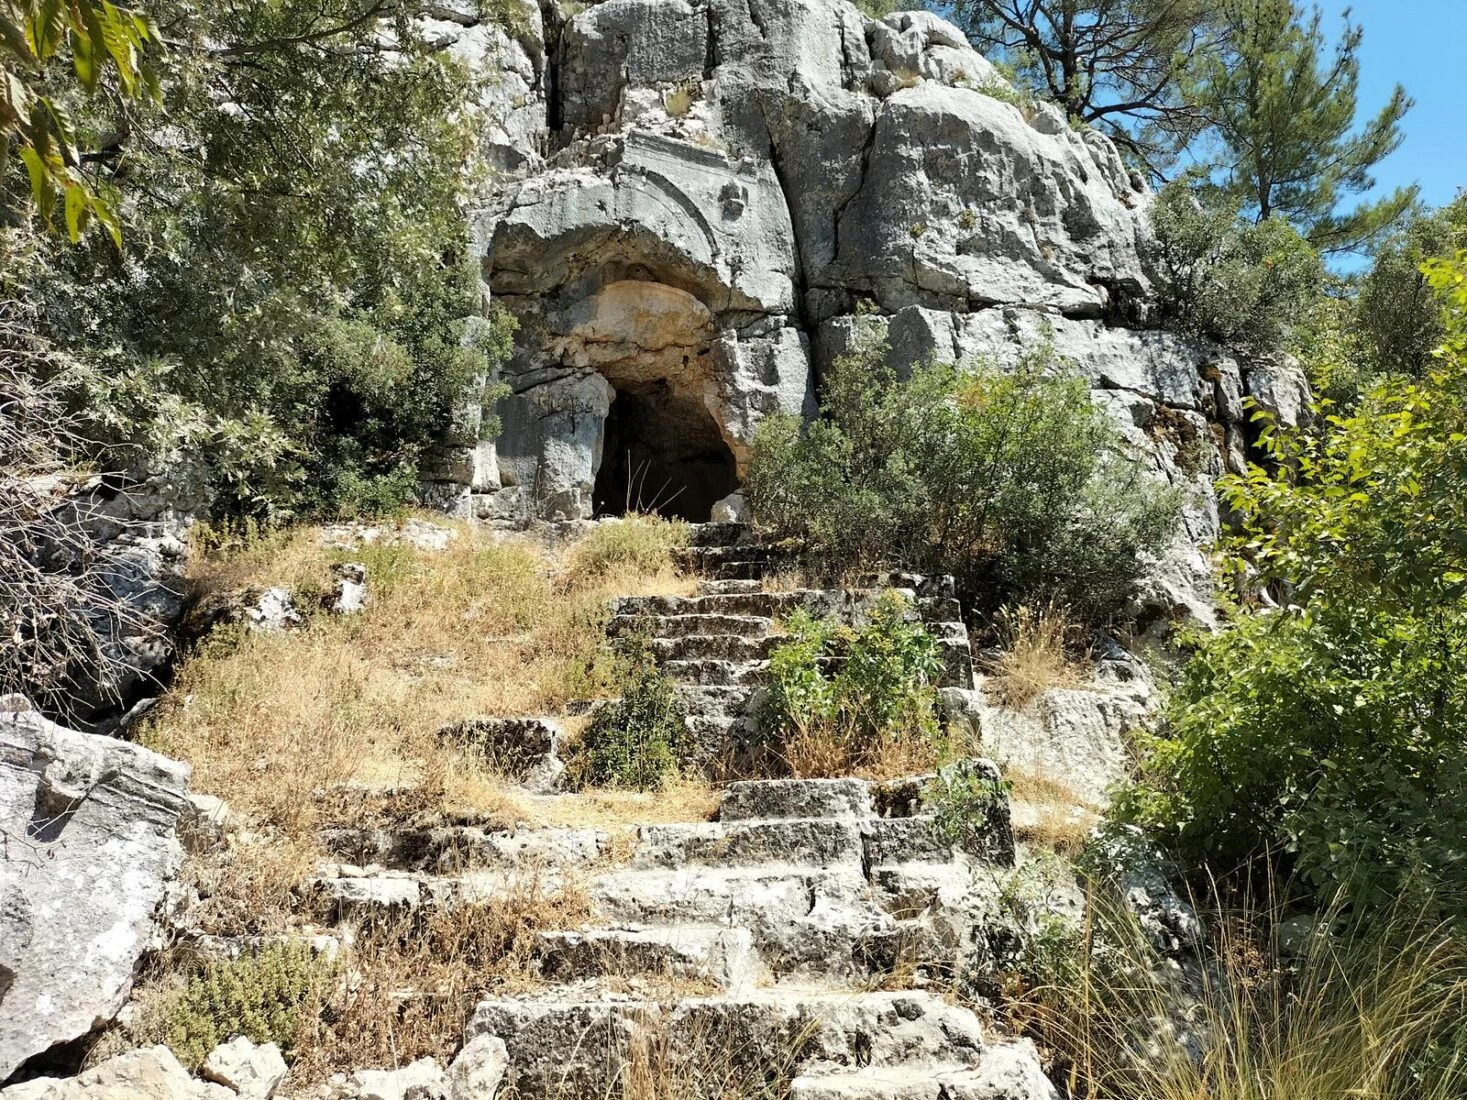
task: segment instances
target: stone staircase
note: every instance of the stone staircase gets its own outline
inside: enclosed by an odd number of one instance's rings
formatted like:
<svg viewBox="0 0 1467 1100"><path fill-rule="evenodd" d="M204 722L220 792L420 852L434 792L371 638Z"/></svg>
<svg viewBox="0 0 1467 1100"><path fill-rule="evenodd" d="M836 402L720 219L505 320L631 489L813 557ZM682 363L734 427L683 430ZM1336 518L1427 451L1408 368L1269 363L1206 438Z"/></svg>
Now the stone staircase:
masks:
<svg viewBox="0 0 1467 1100"><path fill-rule="evenodd" d="M1011 940L1000 898L1015 855L1007 798L995 795L986 820L954 841L924 804L930 776L880 782L852 778L752 780L727 785L715 820L621 828L548 828L503 832L466 824L397 831L337 827L322 838L339 863L323 867L313 888L339 921L400 919L435 908L488 903L525 889L574 891L586 901L582 924L537 932L529 991L481 1002L464 1036L497 1035L507 1046L511 1068L502 1096L528 1100L687 1100L728 1097L787 1097L793 1100L1034 1100L1055 1096L1031 1044L996 1038L973 1011L954 1002L950 994L992 974L995 945ZM609 632L645 634L689 709L689 725L711 757L746 734L782 620L797 608L858 624L889 582L903 591L948 652L946 683L972 683L971 656L955 599L919 577L879 578L857 587L766 590L760 578L784 564L778 549L751 543L742 528L698 527L684 563L711 573L693 597L620 599Z"/></svg>
<svg viewBox="0 0 1467 1100"><path fill-rule="evenodd" d="M689 545L677 553L681 566L704 576L694 597L629 597L616 600L608 633L614 637L639 634L647 638L665 673L677 684L692 738L703 760L735 759L758 735L752 724L757 718L760 689L768 677L768 657L780 643L780 623L796 610L859 626L884 593L893 589L909 599L912 615L923 622L941 645L945 664L940 687L972 688L973 667L968 634L949 580L895 572L862 578L855 587L768 589L769 580L795 568L799 564L790 550L758 541L746 526L733 524L695 525Z"/></svg>
<svg viewBox="0 0 1467 1100"><path fill-rule="evenodd" d="M993 936L1006 935L997 896L1015 854L1006 801L996 798L986 825L955 846L923 806L924 777L881 783L850 779L748 781L729 785L715 821L640 826L623 844L610 831L565 828L498 833L464 825L400 832L335 828L323 838L343 863L324 868L314 887L341 920L397 919L431 907L494 901L533 879L538 889L574 888L590 903L584 926L541 931L534 954L538 983L530 994L480 1003L465 1037L493 1033L508 1044L514 1097L588 1100L620 1095L638 1066L710 1077L676 1096L722 1096L713 1078L755 1068L780 1076L793 1099L1048 1096L1031 1047L991 1039L977 1016L944 997L966 977L990 972ZM1035 1086L1028 1091L997 1090L1016 1074Z"/></svg>

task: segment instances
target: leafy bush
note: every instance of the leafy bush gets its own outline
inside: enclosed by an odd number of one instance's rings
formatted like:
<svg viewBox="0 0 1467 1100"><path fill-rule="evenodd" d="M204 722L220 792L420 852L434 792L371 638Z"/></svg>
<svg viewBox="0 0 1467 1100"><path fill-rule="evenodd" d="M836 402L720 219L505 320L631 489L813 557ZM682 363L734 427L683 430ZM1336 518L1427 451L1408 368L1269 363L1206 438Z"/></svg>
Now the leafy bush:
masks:
<svg viewBox="0 0 1467 1100"><path fill-rule="evenodd" d="M673 550L687 544L689 535L688 524L655 516L629 515L622 519L602 523L572 548L566 572L572 583L582 583L614 577L620 571L630 570L638 574L652 574L673 568Z"/></svg>
<svg viewBox="0 0 1467 1100"><path fill-rule="evenodd" d="M685 759L687 736L685 716L676 696L675 686L660 670L648 639L635 635L619 640L617 648L618 678L622 686L622 697L597 709L569 767L576 786L655 791L677 774Z"/></svg>
<svg viewBox="0 0 1467 1100"><path fill-rule="evenodd" d="M987 768L969 760L963 760L941 768L923 796L924 806L933 816L936 829L948 842L975 853L986 851L996 834L1009 826L1007 785Z"/></svg>
<svg viewBox="0 0 1467 1100"><path fill-rule="evenodd" d="M1323 293L1324 269L1319 255L1287 221L1273 217L1255 225L1239 217L1235 206L1206 204L1183 179L1162 189L1151 212L1154 235L1148 254L1156 279L1163 324L1172 329L1264 351L1283 348L1292 327L1303 319Z"/></svg>
<svg viewBox="0 0 1467 1100"><path fill-rule="evenodd" d="M1058 601L1084 617L1104 617L1122 604L1149 557L1170 542L1184 498L1158 485L1127 450L1113 422L1091 403L1085 380L1059 369L1049 348L1036 349L1008 373L989 367L921 366L904 382L886 362L885 346L869 341L835 363L825 377L821 419L806 427L793 418L770 417L756 434L746 490L757 521L780 536L803 538L810 549L841 565L892 562L955 574L966 593L998 603Z"/></svg>
<svg viewBox="0 0 1467 1100"><path fill-rule="evenodd" d="M854 769L868 769L915 760L933 761L937 755L941 731L936 716L936 686L942 666L940 647L898 593L884 593L862 627L852 628L796 610L785 624L789 638L770 657L770 687L761 717L765 733L791 770L798 776L839 775Z"/></svg>
<svg viewBox="0 0 1467 1100"><path fill-rule="evenodd" d="M1422 382L1391 377L1368 390L1354 414L1332 417L1324 434L1263 432L1271 464L1223 481L1221 493L1243 528L1231 545L1236 569L1252 571L1286 601L1284 608L1241 616L1228 630L1201 640L1172 697L1163 734L1152 741L1140 784L1124 798L1122 809L1192 854L1232 860L1283 849L1326 898L1338 891L1360 905L1380 904L1418 875L1433 885L1467 886L1467 805L1461 797L1467 769L1467 500L1461 491L1467 474L1467 260L1435 269L1434 281L1453 296L1441 366Z"/></svg>
<svg viewBox="0 0 1467 1100"><path fill-rule="evenodd" d="M77 406L130 466L144 456L158 466L183 457L207 462L221 512L259 517L391 510L401 504L427 444L445 436L461 444L482 428L471 409L494 395L484 380L508 347L508 316L483 319L478 275L470 259L462 208L477 183L478 77L427 39L417 23L381 5L369 19L355 0L183 4L163 0L147 8L167 30L167 63L158 67L158 104L56 86L57 109L74 124L77 163L105 165L126 221L121 246L99 233L74 246L44 240L30 269L4 264L9 294L36 304L40 332L89 367L94 382L76 389Z"/></svg>
<svg viewBox="0 0 1467 1100"><path fill-rule="evenodd" d="M334 964L302 944L274 943L235 959L209 962L191 979L177 1000L168 1007L159 1025L162 1039L186 1066L195 1067L218 1045L240 1034L257 1043L274 1042L288 1058L334 970Z"/></svg>

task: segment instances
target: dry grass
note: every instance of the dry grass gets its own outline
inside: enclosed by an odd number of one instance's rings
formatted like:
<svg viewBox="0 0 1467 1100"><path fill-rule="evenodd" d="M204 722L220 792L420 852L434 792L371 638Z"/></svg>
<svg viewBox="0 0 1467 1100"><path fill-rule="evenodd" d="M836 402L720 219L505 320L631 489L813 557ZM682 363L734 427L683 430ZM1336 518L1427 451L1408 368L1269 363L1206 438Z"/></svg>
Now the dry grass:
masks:
<svg viewBox="0 0 1467 1100"><path fill-rule="evenodd" d="M1004 653L990 665L989 695L1000 705L1019 710L1050 688L1082 686L1085 681L1083 665L1073 657L1077 630L1061 606L1052 605L1039 609L1022 606L1002 611L995 617L995 627Z"/></svg>
<svg viewBox="0 0 1467 1100"><path fill-rule="evenodd" d="M1318 931L1291 952L1281 945L1280 908L1215 909L1205 922L1213 931L1208 961L1193 964L1202 988L1192 997L1182 996L1164 977L1175 970L1159 960L1133 917L1118 902L1096 903L1076 974L1033 994L1038 1030L1058 1058L1069 1096L1126 1100L1459 1100L1467 1088L1467 942L1430 901L1419 897L1403 899L1363 923L1337 907L1319 914ZM1180 1016L1201 1049L1190 1051L1162 1026Z"/></svg>
<svg viewBox="0 0 1467 1100"><path fill-rule="evenodd" d="M574 887L548 891L531 875L487 901L425 910L386 922L357 926L344 963L351 978L329 998L329 1012L309 1021L298 1042L290 1079L297 1084L321 1080L342 1067L405 1065L425 1055L447 1060L462 1040L464 1023L477 1003L487 997L515 995L538 985L535 948L539 932L577 926L589 917L589 901Z"/></svg>
<svg viewBox="0 0 1467 1100"><path fill-rule="evenodd" d="M714 1032L701 1022L676 1027L664 1017L654 1021L621 1054L616 1081L608 1093L608 1100L767 1100L788 1095L789 1086L818 1031L819 1020L813 1020L783 1037L775 1048L763 1044L743 1043L721 1031Z"/></svg>
<svg viewBox="0 0 1467 1100"><path fill-rule="evenodd" d="M783 748L782 761L790 776L803 779L854 776L874 780L892 779L930 772L949 760L970 754L947 738L935 737L925 730L913 729L897 737L883 739L875 743L855 728L848 728L838 722L811 722L791 734Z"/></svg>
<svg viewBox="0 0 1467 1100"><path fill-rule="evenodd" d="M305 629L271 635L232 629L216 632L181 669L172 691L143 736L149 745L194 765L194 789L221 795L235 808L297 836L320 822L318 791L343 786L417 788L449 808L487 810L533 820L535 807L516 796L471 752L438 743L437 730L469 716L559 714L571 700L605 693L601 639L611 596L689 593L692 585L670 566L669 550L680 536L675 526L636 521L607 527L560 554L527 542L478 540L467 530L444 552L421 552L405 546L373 546L349 553L322 549L313 530L278 536L200 568L199 584L289 584L296 590L326 589L333 560L364 560L372 599L366 614L346 619L314 614Z"/></svg>
<svg viewBox="0 0 1467 1100"><path fill-rule="evenodd" d="M1040 771L1009 765L1004 772L1013 806L1015 832L1019 840L1072 857L1080 853L1093 829L1101 820L1101 809L1060 781Z"/></svg>

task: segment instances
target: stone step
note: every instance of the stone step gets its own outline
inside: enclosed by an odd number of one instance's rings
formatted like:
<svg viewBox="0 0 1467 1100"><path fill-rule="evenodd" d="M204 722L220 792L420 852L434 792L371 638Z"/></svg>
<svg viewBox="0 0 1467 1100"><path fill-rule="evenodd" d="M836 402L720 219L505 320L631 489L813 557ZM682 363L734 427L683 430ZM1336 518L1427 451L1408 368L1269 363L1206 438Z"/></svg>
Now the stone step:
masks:
<svg viewBox="0 0 1467 1100"><path fill-rule="evenodd" d="M673 552L674 559L681 564L700 567L736 560L764 562L776 562L788 560L792 557L787 549L754 542L718 545L691 545L675 548Z"/></svg>
<svg viewBox="0 0 1467 1100"><path fill-rule="evenodd" d="M786 1100L1047 1100L1056 1096L1053 1086L1044 1075L1037 1052L1018 1043L1022 1056L998 1058L1009 1044L1002 1044L985 1049L977 1069L965 1066L910 1064L866 1068L847 1072L820 1072L802 1075L791 1081Z"/></svg>
<svg viewBox="0 0 1467 1100"><path fill-rule="evenodd" d="M687 548L697 549L732 546L754 541L758 538L750 525L739 523L704 523L690 525Z"/></svg>
<svg viewBox="0 0 1467 1100"><path fill-rule="evenodd" d="M712 595L741 594L760 591L762 582L758 579L704 579L697 582L697 595Z"/></svg>
<svg viewBox="0 0 1467 1100"><path fill-rule="evenodd" d="M763 975L749 930L719 925L687 925L668 927L543 932L538 936L536 953L541 976L548 981L567 983L609 978L650 979L703 983L728 992L752 987Z"/></svg>
<svg viewBox="0 0 1467 1100"><path fill-rule="evenodd" d="M742 781L730 784L725 790L719 812L719 819L724 822L754 819L809 819L813 818L870 819L876 816L871 783L857 778L831 778L827 779L787 779Z"/></svg>
<svg viewBox="0 0 1467 1100"><path fill-rule="evenodd" d="M669 614L615 614L608 625L607 632L612 638L642 631L654 640L691 635L719 635L753 637L764 637L771 632L774 623L768 616L685 611Z"/></svg>
<svg viewBox="0 0 1467 1100"><path fill-rule="evenodd" d="M629 866L634 869L672 869L701 865L721 868L756 867L772 864L817 868L840 866L861 867L866 856L862 822L832 819L809 819L784 821L756 820L642 826Z"/></svg>
<svg viewBox="0 0 1467 1100"><path fill-rule="evenodd" d="M711 659L730 661L766 661L771 653L787 639L779 635L769 635L758 637L728 634L689 634L672 637L654 638L652 644L654 654L662 661L685 661Z"/></svg>
<svg viewBox="0 0 1467 1100"><path fill-rule="evenodd" d="M637 1001L496 1000L479 1003L468 1025L465 1038L494 1034L506 1043L510 1065L505 1087L521 1100L597 1100L622 1093L628 1076L675 1067L682 1096L746 1094L730 1085L740 1071L750 1077L750 1084L779 1095L785 1082L823 1077L830 1081L873 1069L961 1073L964 1067L980 1068L988 1048L975 1013L923 992L800 992L775 989L740 994L690 998L668 1005ZM996 1092L971 1094L993 1097L1009 1095ZM1043 1100L1050 1092L1022 1099Z"/></svg>
<svg viewBox="0 0 1467 1100"><path fill-rule="evenodd" d="M753 687L767 682L769 675L768 662L763 660L749 661L734 661L715 659L673 660L662 662L661 667L664 674L676 683L687 685L716 686L742 686Z"/></svg>
<svg viewBox="0 0 1467 1100"><path fill-rule="evenodd" d="M688 596L659 596L625 597L613 601L614 613L619 616L665 617L714 614L781 618L801 608L818 617L832 617L847 621L864 613L889 589L799 589L778 592L760 591ZM937 599L936 604L945 605L948 601ZM914 595L906 591L909 600Z"/></svg>
<svg viewBox="0 0 1467 1100"><path fill-rule="evenodd" d="M478 868L491 868L528 870L587 866L607 858L610 837L605 831L582 829L539 829L512 831L489 830L472 826L446 826L430 828L393 830L351 827L331 827L318 833L323 849L338 860L360 866L374 864L397 870L423 871L444 874Z"/></svg>
<svg viewBox="0 0 1467 1100"><path fill-rule="evenodd" d="M677 697L686 714L691 717L726 719L731 722L743 717L750 707L753 695L757 689L751 686L714 684L683 684L678 686Z"/></svg>

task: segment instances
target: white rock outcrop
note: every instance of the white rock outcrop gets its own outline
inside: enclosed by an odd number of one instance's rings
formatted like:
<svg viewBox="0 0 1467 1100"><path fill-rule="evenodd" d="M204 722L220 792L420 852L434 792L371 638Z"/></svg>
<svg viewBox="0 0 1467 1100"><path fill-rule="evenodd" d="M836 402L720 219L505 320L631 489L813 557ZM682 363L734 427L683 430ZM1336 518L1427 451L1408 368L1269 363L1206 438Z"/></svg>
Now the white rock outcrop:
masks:
<svg viewBox="0 0 1467 1100"><path fill-rule="evenodd" d="M189 767L131 743L61 728L34 711L22 696L0 698L0 830L5 837L0 859L0 1082L31 1057L84 1036L113 1018L127 999L140 955L153 943L167 886L183 859L175 828L184 805ZM140 1090L126 1096L162 1095Z"/></svg>

